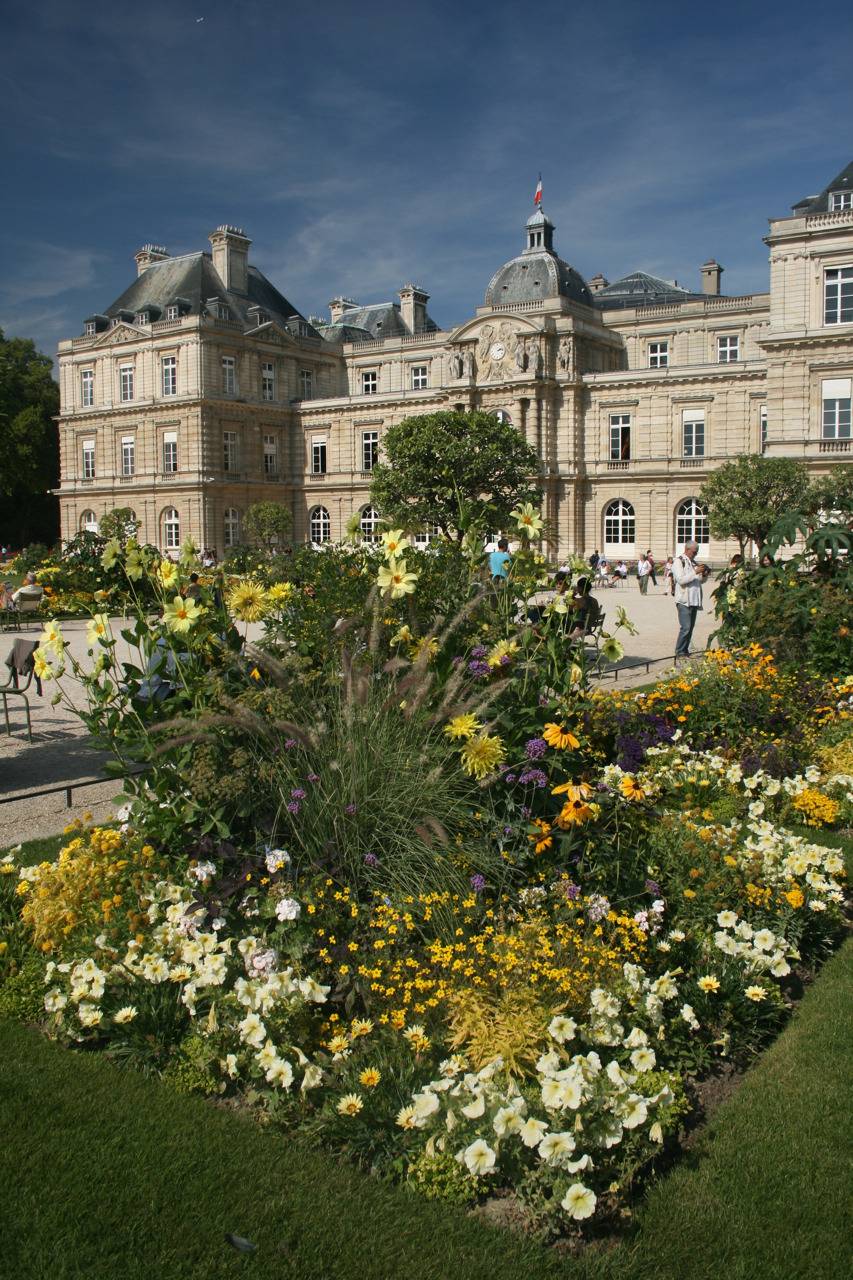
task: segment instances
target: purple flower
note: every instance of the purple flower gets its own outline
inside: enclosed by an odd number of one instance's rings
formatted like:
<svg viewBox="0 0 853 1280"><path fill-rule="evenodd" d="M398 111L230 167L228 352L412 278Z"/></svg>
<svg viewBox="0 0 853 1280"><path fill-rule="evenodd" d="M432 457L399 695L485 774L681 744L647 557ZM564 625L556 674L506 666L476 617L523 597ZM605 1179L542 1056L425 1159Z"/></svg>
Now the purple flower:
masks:
<svg viewBox="0 0 853 1280"><path fill-rule="evenodd" d="M526 818L530 818L532 811L529 807L525 806L521 808L522 815Z"/></svg>
<svg viewBox="0 0 853 1280"><path fill-rule="evenodd" d="M366 866L373 867L377 866L379 862L378 856L373 853L367 853L364 857L363 861Z"/></svg>
<svg viewBox="0 0 853 1280"><path fill-rule="evenodd" d="M458 666L463 660L462 655L454 655L451 661L454 667Z"/></svg>
<svg viewBox="0 0 853 1280"><path fill-rule="evenodd" d="M505 835L511 835L513 828L510 826L504 826L503 830Z"/></svg>
<svg viewBox="0 0 853 1280"><path fill-rule="evenodd" d="M547 784L547 776L542 770L536 769L529 769L520 775L519 779L519 783L523 785L533 785L539 788L544 788Z"/></svg>
<svg viewBox="0 0 853 1280"><path fill-rule="evenodd" d="M644 886L646 892L655 897L659 897L661 892L659 884L653 880L647 879Z"/></svg>
<svg viewBox="0 0 853 1280"><path fill-rule="evenodd" d="M579 886L572 883L568 887L566 891L566 897L572 901L577 900L580 896L581 891Z"/></svg>
<svg viewBox="0 0 853 1280"><path fill-rule="evenodd" d="M610 902L604 895L594 895L590 900L588 908L588 914L589 918L592 922L596 922L604 918L610 909Z"/></svg>
<svg viewBox="0 0 853 1280"><path fill-rule="evenodd" d="M516 780L516 775L512 773L506 773L504 777L504 781L508 784L513 784Z"/></svg>
<svg viewBox="0 0 853 1280"><path fill-rule="evenodd" d="M486 884L485 878L480 874L476 874L470 877L471 886L477 894L484 889Z"/></svg>
<svg viewBox="0 0 853 1280"><path fill-rule="evenodd" d="M528 759L534 760L539 759L547 752L547 744L544 738L536 737L527 741L525 745L525 753Z"/></svg>
<svg viewBox="0 0 853 1280"><path fill-rule="evenodd" d="M291 790L291 795L292 799L296 800L300 800L306 797L306 792L305 790L301 788L295 788Z"/></svg>
<svg viewBox="0 0 853 1280"><path fill-rule="evenodd" d="M345 806L344 812L348 815L354 815L357 811L357 806L351 803Z"/></svg>
<svg viewBox="0 0 853 1280"><path fill-rule="evenodd" d="M490 670L487 662L478 659L468 663L468 669L471 674L477 676L489 676Z"/></svg>
<svg viewBox="0 0 853 1280"><path fill-rule="evenodd" d="M500 659L500 665L505 667L510 665L511 659L509 655L505 653Z"/></svg>
<svg viewBox="0 0 853 1280"><path fill-rule="evenodd" d="M315 783L320 781L320 775L313 773L308 773L306 780L310 783Z"/></svg>
<svg viewBox="0 0 853 1280"><path fill-rule="evenodd" d="M300 811L300 805L297 800L292 800L286 806L288 811L292 814L298 814Z"/></svg>
<svg viewBox="0 0 853 1280"><path fill-rule="evenodd" d="M488 651L486 647L481 645L479 645L472 648L470 652L471 658L484 658Z"/></svg>
<svg viewBox="0 0 853 1280"><path fill-rule="evenodd" d="M297 746L297 741L291 738L287 738L284 743L285 750L291 750Z"/></svg>

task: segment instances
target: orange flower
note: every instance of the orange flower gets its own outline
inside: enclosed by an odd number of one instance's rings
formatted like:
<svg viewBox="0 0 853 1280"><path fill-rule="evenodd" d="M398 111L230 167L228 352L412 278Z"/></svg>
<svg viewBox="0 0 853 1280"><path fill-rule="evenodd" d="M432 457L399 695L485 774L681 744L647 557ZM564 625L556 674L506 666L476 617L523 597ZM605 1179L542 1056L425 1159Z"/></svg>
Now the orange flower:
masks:
<svg viewBox="0 0 853 1280"><path fill-rule="evenodd" d="M556 749L574 749L580 747L580 742L571 731L556 723L551 722L545 725L543 732L543 737L548 744Z"/></svg>
<svg viewBox="0 0 853 1280"><path fill-rule="evenodd" d="M635 778L630 775L624 775L620 782L620 788L624 797L630 801L640 801L645 798L645 794L642 788L638 784Z"/></svg>
<svg viewBox="0 0 853 1280"><path fill-rule="evenodd" d="M529 841L534 844L534 854L539 854L552 847L553 843L553 839L550 834L552 829L551 824L542 819L535 818L532 825L539 830L533 833L528 836Z"/></svg>
<svg viewBox="0 0 853 1280"><path fill-rule="evenodd" d="M573 825L581 825L592 816L592 808L584 802L582 798L575 798L566 801L556 821L558 826L564 829Z"/></svg>

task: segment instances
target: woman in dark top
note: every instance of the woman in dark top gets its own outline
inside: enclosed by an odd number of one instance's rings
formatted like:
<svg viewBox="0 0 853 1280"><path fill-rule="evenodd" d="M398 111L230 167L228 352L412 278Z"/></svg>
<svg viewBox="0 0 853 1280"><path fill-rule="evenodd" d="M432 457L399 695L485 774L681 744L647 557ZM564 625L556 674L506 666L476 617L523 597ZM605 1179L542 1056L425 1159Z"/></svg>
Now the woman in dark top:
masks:
<svg viewBox="0 0 853 1280"><path fill-rule="evenodd" d="M580 640L595 624L599 615L599 604L590 593L590 583L588 577L582 577L577 580L572 598L572 608L570 616L571 629L568 634L568 640Z"/></svg>

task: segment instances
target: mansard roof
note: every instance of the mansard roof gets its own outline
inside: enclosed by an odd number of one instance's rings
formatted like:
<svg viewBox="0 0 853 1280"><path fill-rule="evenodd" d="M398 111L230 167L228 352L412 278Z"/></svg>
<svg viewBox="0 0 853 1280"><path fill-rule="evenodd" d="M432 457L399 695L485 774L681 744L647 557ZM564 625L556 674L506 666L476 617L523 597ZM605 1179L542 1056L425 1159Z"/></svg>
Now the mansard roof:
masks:
<svg viewBox="0 0 853 1280"><path fill-rule="evenodd" d="M322 332L325 339L333 341L358 341L403 336L409 336L410 332L403 318L400 303L387 302L362 306L356 305L347 305L335 323L324 325ZM439 328L427 313L423 332L436 332ZM357 331L359 336L351 337L344 334L344 330Z"/></svg>
<svg viewBox="0 0 853 1280"><path fill-rule="evenodd" d="M295 317L308 323L298 310L252 265L248 265L248 290L245 295L228 291L215 269L210 252L198 252L153 262L104 313L112 319L124 311L133 314L156 306L162 308L179 301L184 314L205 314L207 299L215 298L228 307L232 319L247 329L257 327L257 314L249 314L249 308L260 307L272 321L278 322L283 328ZM312 327L310 332L316 336L316 332Z"/></svg>
<svg viewBox="0 0 853 1280"><path fill-rule="evenodd" d="M829 211L831 193L853 191L853 161L817 195L806 197L792 207L792 211L799 216L804 216Z"/></svg>
<svg viewBox="0 0 853 1280"><path fill-rule="evenodd" d="M685 302L704 295L694 293L679 286L675 282L662 279L641 271L636 271L604 287L594 295L593 302L595 306L607 309L628 308Z"/></svg>

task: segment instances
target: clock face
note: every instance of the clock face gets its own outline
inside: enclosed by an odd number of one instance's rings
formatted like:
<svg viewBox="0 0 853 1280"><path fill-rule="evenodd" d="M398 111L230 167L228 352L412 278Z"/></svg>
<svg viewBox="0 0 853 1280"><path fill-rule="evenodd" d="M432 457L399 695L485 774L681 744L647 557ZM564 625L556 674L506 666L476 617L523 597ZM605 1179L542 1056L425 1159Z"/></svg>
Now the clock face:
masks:
<svg viewBox="0 0 853 1280"><path fill-rule="evenodd" d="M503 343L499 342L492 343L490 350L490 356L495 361L501 361L506 353L506 349Z"/></svg>

